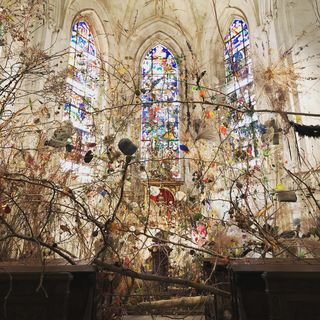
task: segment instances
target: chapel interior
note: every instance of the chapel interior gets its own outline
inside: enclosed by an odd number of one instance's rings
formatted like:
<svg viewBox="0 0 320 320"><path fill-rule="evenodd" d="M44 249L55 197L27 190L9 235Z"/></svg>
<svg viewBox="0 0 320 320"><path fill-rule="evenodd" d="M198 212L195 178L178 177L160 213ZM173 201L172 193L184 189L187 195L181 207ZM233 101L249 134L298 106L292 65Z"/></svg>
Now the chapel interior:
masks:
<svg viewBox="0 0 320 320"><path fill-rule="evenodd" d="M8 301L8 307L0 307L1 319L128 319L148 319L176 313L187 319L319 319L315 311L319 299L320 209L320 0L1 0L0 5L0 300ZM44 287L57 298L45 300L40 294L41 280L34 295L37 276L42 269L44 273ZM23 287L32 290L27 294Z"/></svg>

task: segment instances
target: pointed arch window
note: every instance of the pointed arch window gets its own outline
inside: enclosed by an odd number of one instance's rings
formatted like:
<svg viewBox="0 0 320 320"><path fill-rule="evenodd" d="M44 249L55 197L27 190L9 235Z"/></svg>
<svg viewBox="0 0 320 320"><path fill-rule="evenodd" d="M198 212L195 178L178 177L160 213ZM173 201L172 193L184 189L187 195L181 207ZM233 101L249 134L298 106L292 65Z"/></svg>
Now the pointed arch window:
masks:
<svg viewBox="0 0 320 320"><path fill-rule="evenodd" d="M87 21L83 20L77 20L72 27L68 66L68 72L67 83L70 89L70 96L64 107L64 118L71 121L77 132L70 143L74 148L70 155L68 160L73 160L73 162L78 162L83 159L83 155L94 145L95 139L93 134L94 130L94 122L91 113L93 111L98 99L98 83L100 75L100 61L97 55L97 48L94 39L92 29Z"/></svg>
<svg viewBox="0 0 320 320"><path fill-rule="evenodd" d="M178 68L177 61L171 52L164 46L159 44L148 52L142 64L142 74L141 95L142 105L141 128L141 154L142 160L146 162L146 167L150 174L151 178L158 179L177 179L181 178L181 172L179 144L179 113L180 107L177 101L179 94L178 77L179 73Z"/></svg>
<svg viewBox="0 0 320 320"><path fill-rule="evenodd" d="M224 40L224 59L226 83L226 92L229 102L239 110L244 111L249 111L254 109L255 105L254 86L253 79L249 32L248 27L245 21L241 19L234 19L230 26L227 34ZM258 155L256 143L256 129L258 125L257 117L249 113L230 112L226 122L232 130L230 142L236 159L241 160L249 159Z"/></svg>

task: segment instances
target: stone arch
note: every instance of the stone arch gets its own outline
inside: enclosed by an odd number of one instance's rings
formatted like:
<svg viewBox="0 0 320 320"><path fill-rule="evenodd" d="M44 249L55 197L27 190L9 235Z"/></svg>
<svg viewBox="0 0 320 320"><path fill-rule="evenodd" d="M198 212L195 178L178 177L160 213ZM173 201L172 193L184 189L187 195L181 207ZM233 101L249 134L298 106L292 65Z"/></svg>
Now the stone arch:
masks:
<svg viewBox="0 0 320 320"><path fill-rule="evenodd" d="M222 35L226 34L231 24L234 19L239 18L243 20L247 23L250 34L254 34L259 26L260 26L259 7L253 0L249 4L245 4L241 1L237 0L239 1L235 1L235 5L227 7L228 8L223 8L220 17L219 22Z"/></svg>
<svg viewBox="0 0 320 320"><path fill-rule="evenodd" d="M64 29L68 31L69 38L70 37L73 24L78 20L82 18L86 20L90 26L92 30L91 30L94 36L96 45L103 60L107 58L109 53L110 44L109 42L109 38L107 37L105 29L101 19L95 10L96 9L84 9L69 17L66 14L66 17Z"/></svg>
<svg viewBox="0 0 320 320"><path fill-rule="evenodd" d="M190 40L192 37L186 33L187 32L177 25L169 19L164 18L156 22L152 21L148 21L143 24L136 30L134 35L131 39L131 41L127 47L127 53L132 57L135 64L135 70L137 70L137 67L141 64L142 58L147 51L156 43L161 43L170 49L175 56L180 56L188 51L187 41L191 42Z"/></svg>
<svg viewBox="0 0 320 320"><path fill-rule="evenodd" d="M75 22L81 18L85 20L89 23L92 32L94 36L95 44L99 54L101 68L104 74L102 79L105 87L109 87L108 77L105 76L109 69L109 57L111 49L115 47L114 42L112 42L112 37L109 37L106 31L104 20L108 21L107 13L103 6L101 6L97 0L93 0L89 8L87 2L83 0L69 0L69 6L65 13L65 19L62 32L67 44L69 45L70 41L72 27ZM104 106L107 104L105 97L101 94L102 90L100 88L98 98L97 105ZM76 12L73 7L80 8ZM99 113L95 118L100 117Z"/></svg>
<svg viewBox="0 0 320 320"><path fill-rule="evenodd" d="M160 31L160 32L155 33L152 37L150 37L144 41L138 49L135 60L136 60L139 66L140 66L149 50L156 46L156 45L160 44L166 47L175 57L183 55L183 51L182 51L180 46L179 45L171 36Z"/></svg>
<svg viewBox="0 0 320 320"><path fill-rule="evenodd" d="M222 31L222 35L225 37L227 34L231 25L235 19L240 19L244 21L247 25L250 35L251 33L251 28L247 18L242 12L234 12L234 13L229 15L224 21Z"/></svg>

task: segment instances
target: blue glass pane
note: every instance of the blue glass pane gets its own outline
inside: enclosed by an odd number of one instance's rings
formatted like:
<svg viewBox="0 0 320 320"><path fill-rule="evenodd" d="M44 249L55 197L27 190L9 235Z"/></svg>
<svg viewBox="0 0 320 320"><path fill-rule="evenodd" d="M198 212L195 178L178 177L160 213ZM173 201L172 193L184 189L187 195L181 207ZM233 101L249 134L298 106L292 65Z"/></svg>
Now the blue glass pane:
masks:
<svg viewBox="0 0 320 320"><path fill-rule="evenodd" d="M235 52L243 48L244 44L243 46L243 36L241 32L239 35L235 36L232 40L232 44L233 52Z"/></svg>
<svg viewBox="0 0 320 320"><path fill-rule="evenodd" d="M230 34L231 38L237 35L243 31L248 29L246 24L243 20L239 19L235 19L231 25L230 28Z"/></svg>

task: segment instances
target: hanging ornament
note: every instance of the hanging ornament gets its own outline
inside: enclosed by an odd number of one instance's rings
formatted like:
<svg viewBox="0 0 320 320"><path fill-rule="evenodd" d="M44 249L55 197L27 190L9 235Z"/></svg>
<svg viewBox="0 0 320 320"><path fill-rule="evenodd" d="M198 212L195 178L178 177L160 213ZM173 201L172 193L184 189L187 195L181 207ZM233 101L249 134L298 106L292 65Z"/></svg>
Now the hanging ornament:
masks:
<svg viewBox="0 0 320 320"><path fill-rule="evenodd" d="M222 124L219 128L219 132L224 135L227 135L227 128L223 125Z"/></svg>
<svg viewBox="0 0 320 320"><path fill-rule="evenodd" d="M11 209L7 204L4 209L4 213L7 214L9 214L11 211Z"/></svg>
<svg viewBox="0 0 320 320"><path fill-rule="evenodd" d="M189 153L190 151L187 145L182 144L181 143L179 147L180 149L180 150L186 153Z"/></svg>
<svg viewBox="0 0 320 320"><path fill-rule="evenodd" d="M136 202L130 202L132 203L128 204L128 208L133 211L137 210L138 208L139 210L139 204Z"/></svg>
<svg viewBox="0 0 320 320"><path fill-rule="evenodd" d="M96 147L96 143L92 142L93 143L87 143L86 146L88 148L92 148Z"/></svg>
<svg viewBox="0 0 320 320"><path fill-rule="evenodd" d="M142 180L147 180L148 178L148 176L146 172L141 172L140 177Z"/></svg>
<svg viewBox="0 0 320 320"><path fill-rule="evenodd" d="M124 138L120 140L118 144L118 147L120 150L124 155L128 155L132 156L137 150L137 146L129 139L128 138Z"/></svg>
<svg viewBox="0 0 320 320"><path fill-rule="evenodd" d="M286 188L284 184L280 183L278 183L275 187L274 189L277 191L281 191L286 190Z"/></svg>
<svg viewBox="0 0 320 320"><path fill-rule="evenodd" d="M94 156L93 155L92 151L90 150L85 154L84 158L84 162L86 163L90 163Z"/></svg>
<svg viewBox="0 0 320 320"><path fill-rule="evenodd" d="M72 152L72 151L74 148L75 147L71 144L67 144L66 147L66 151L68 152Z"/></svg>
<svg viewBox="0 0 320 320"><path fill-rule="evenodd" d="M100 193L101 196L105 197L107 195L107 191L106 190L102 190Z"/></svg>
<svg viewBox="0 0 320 320"><path fill-rule="evenodd" d="M199 96L202 98L204 98L206 94L206 91L202 89L200 90L199 91Z"/></svg>
<svg viewBox="0 0 320 320"><path fill-rule="evenodd" d="M215 114L213 111L206 111L204 115L206 119L210 119L214 118Z"/></svg>
<svg viewBox="0 0 320 320"><path fill-rule="evenodd" d="M156 197L160 194L160 188L153 186L151 186L150 189L150 195Z"/></svg>

